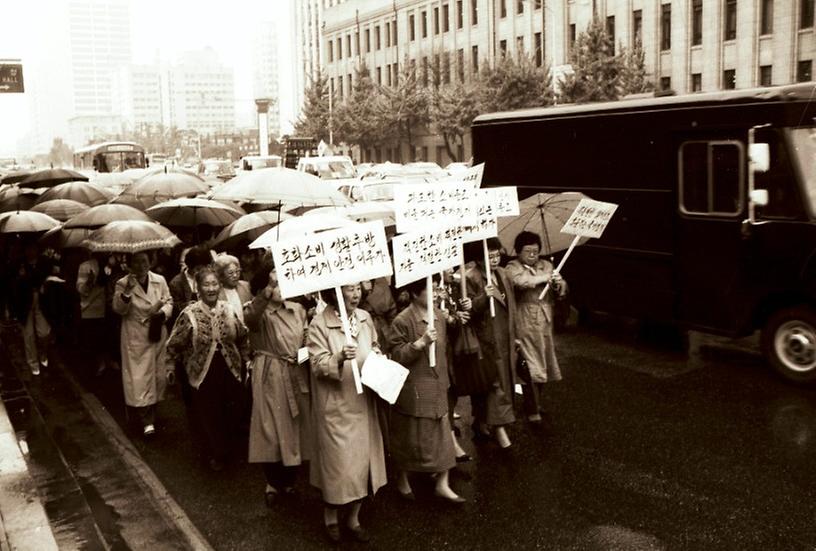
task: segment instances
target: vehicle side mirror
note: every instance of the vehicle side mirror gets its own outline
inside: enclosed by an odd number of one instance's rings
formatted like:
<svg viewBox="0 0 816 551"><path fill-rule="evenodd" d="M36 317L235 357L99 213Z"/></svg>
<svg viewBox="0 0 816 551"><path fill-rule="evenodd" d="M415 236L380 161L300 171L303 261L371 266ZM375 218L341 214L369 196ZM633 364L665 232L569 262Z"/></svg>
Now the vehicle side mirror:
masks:
<svg viewBox="0 0 816 551"><path fill-rule="evenodd" d="M769 145L766 143L752 143L749 147L749 157L752 169L756 172L766 172L769 170L770 162L770 154Z"/></svg>
<svg viewBox="0 0 816 551"><path fill-rule="evenodd" d="M755 189L751 190L749 199L753 204L757 206L764 207L768 205L769 201L769 197L768 190L762 189Z"/></svg>

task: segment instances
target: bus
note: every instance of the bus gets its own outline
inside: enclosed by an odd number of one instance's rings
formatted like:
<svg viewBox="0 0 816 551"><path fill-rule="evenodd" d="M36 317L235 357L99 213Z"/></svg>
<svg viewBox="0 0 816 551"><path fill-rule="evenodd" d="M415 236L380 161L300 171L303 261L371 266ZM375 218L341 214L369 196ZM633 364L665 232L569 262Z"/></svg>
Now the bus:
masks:
<svg viewBox="0 0 816 551"><path fill-rule="evenodd" d="M485 162L484 185L518 185L520 199L538 192L576 191L620 206L602 237L577 248L564 269L575 305L581 309L676 325L709 333L740 337L761 329L761 345L768 362L786 378L796 382L816 382L816 101L816 83L805 83L787 86L532 109L478 116L472 124L474 164Z"/></svg>
<svg viewBox="0 0 816 551"><path fill-rule="evenodd" d="M105 142L88 146L75 150L74 155L74 167L78 170L93 170L100 173L119 172L135 168L146 168L144 147L132 142Z"/></svg>

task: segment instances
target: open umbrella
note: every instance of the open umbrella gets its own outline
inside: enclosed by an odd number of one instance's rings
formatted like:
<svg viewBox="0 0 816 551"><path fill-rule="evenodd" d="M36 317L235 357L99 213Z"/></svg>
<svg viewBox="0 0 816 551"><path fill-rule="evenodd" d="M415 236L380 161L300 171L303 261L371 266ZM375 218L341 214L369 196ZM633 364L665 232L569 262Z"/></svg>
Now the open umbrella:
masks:
<svg viewBox="0 0 816 551"><path fill-rule="evenodd" d="M0 185L5 184L13 184L18 183L28 177L32 172L25 170L21 170L19 171L14 171L4 175L0 179Z"/></svg>
<svg viewBox="0 0 816 551"><path fill-rule="evenodd" d="M350 203L349 199L341 193L330 183L307 173L279 167L246 172L226 183L213 191L212 198L218 200L223 199L251 203L262 203L275 204L284 203L296 205L311 206L346 205Z"/></svg>
<svg viewBox="0 0 816 551"><path fill-rule="evenodd" d="M125 204L144 210L159 203L172 199L184 197L193 197L207 192L209 188L202 180L190 174L179 172L160 172L143 177L135 182L112 201L118 204Z"/></svg>
<svg viewBox="0 0 816 551"><path fill-rule="evenodd" d="M394 210L393 201L368 201L366 202L358 202L345 206L334 206L318 207L304 212L303 216L320 216L328 214L343 216L358 222L368 222L381 219L386 227L396 225L396 215Z"/></svg>
<svg viewBox="0 0 816 551"><path fill-rule="evenodd" d="M220 202L202 198L180 198L163 202L149 208L144 212L155 220L169 226L175 226L194 227L200 225L205 225L217 227L224 227L238 219L244 213L240 210Z"/></svg>
<svg viewBox="0 0 816 551"><path fill-rule="evenodd" d="M36 203L40 196L39 190L34 190L26 188L21 188L15 185L0 192L0 212L6 212L20 210L28 210Z"/></svg>
<svg viewBox="0 0 816 551"><path fill-rule="evenodd" d="M91 208L67 221L64 225L64 229L79 228L99 228L111 222L127 220L152 221L149 216L137 209L126 205L108 204L102 204Z"/></svg>
<svg viewBox="0 0 816 551"><path fill-rule="evenodd" d="M57 249L77 248L81 247L83 242L95 231L93 228L64 228L64 226L59 226L48 231L40 238L40 243L45 246Z"/></svg>
<svg viewBox="0 0 816 551"><path fill-rule="evenodd" d="M242 216L221 230L219 234L213 242L212 247L218 250L224 250L248 244L256 239L280 222L292 218L290 214L273 211L260 211Z"/></svg>
<svg viewBox="0 0 816 551"><path fill-rule="evenodd" d="M20 181L21 186L33 188L50 187L62 183L73 181L88 181L89 178L82 174L72 170L60 168L54 169L47 169L35 172L31 174L24 179Z"/></svg>
<svg viewBox="0 0 816 551"><path fill-rule="evenodd" d="M317 232L329 230L357 224L357 223L342 216L330 214L308 217L304 216L289 218L264 233L249 245L249 248L269 248L279 241L284 241Z"/></svg>
<svg viewBox="0 0 816 551"><path fill-rule="evenodd" d="M0 217L0 233L33 233L44 232L59 226L59 222L46 214L30 211L14 211L3 213Z"/></svg>
<svg viewBox="0 0 816 551"><path fill-rule="evenodd" d="M39 202L43 202L58 199L67 199L79 202L92 207L98 205L106 203L113 197L113 194L107 190L91 182L79 181L73 181L60 184L46 190L40 197Z"/></svg>
<svg viewBox="0 0 816 551"><path fill-rule="evenodd" d="M156 222L128 220L112 222L96 230L83 242L83 246L94 252L125 253L130 253L167 248L171 248L181 243L180 239L169 230Z"/></svg>
<svg viewBox="0 0 816 551"><path fill-rule="evenodd" d="M507 251L512 251L515 238L522 231L529 231L537 234L541 237L542 245L542 254L550 255L568 248L573 240L573 235L560 233L562 229L581 200L586 198L583 194L575 192L564 192L555 194L539 193L520 201L519 205L520 215L512 218L500 218L498 222L499 238ZM578 243L586 242L585 238Z"/></svg>
<svg viewBox="0 0 816 551"><path fill-rule="evenodd" d="M48 215L59 221L63 222L89 209L88 205L68 199L54 199L42 202L40 201L30 209L33 212L40 212Z"/></svg>

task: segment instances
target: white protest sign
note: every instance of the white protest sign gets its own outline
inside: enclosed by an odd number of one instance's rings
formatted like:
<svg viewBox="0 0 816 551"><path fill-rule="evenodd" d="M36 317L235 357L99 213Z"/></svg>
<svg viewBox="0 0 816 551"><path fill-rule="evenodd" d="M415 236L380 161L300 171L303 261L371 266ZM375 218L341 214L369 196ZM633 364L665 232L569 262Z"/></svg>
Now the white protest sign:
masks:
<svg viewBox="0 0 816 551"><path fill-rule="evenodd" d="M461 224L466 225L473 225L477 223L477 214L478 206L474 198L472 184L458 183L437 183L431 184L401 184L394 187L394 204L396 227L397 231L401 233L423 230L433 226Z"/></svg>
<svg viewBox="0 0 816 551"><path fill-rule="evenodd" d="M272 248L273 259L276 267L282 296L288 298L308 293L386 276L393 274L383 223L378 220L314 234L276 243Z"/></svg>
<svg viewBox="0 0 816 551"><path fill-rule="evenodd" d="M394 266L395 283L397 287L401 287L409 283L460 265L463 261L461 250L462 236L464 228L460 226L442 230L420 231L397 235L392 239Z"/></svg>
<svg viewBox="0 0 816 551"><path fill-rule="evenodd" d="M596 238L600 238L616 210L618 206L617 204L597 201L591 199L583 198L580 202L560 232L583 237Z"/></svg>
<svg viewBox="0 0 816 551"><path fill-rule="evenodd" d="M474 224L463 225L464 230L461 237L462 242L471 242L496 237L498 234L493 189L479 189L474 191L474 195L477 206L477 219Z"/></svg>
<svg viewBox="0 0 816 551"><path fill-rule="evenodd" d="M488 188L487 191L491 192L493 207L497 217L502 217L517 216L520 214L517 190L516 186L506 186L502 187Z"/></svg>
<svg viewBox="0 0 816 551"><path fill-rule="evenodd" d="M464 171L458 172L442 180L445 183L452 182L465 183L477 189L481 187L485 165L483 162L478 165L471 167Z"/></svg>

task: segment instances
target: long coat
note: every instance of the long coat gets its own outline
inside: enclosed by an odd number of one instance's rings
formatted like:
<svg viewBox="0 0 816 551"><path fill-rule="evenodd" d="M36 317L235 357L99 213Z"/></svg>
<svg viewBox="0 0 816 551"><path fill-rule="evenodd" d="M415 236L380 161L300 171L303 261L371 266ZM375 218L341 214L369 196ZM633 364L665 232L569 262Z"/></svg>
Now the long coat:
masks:
<svg viewBox="0 0 816 551"><path fill-rule="evenodd" d="M164 367L164 356L167 333L166 327L162 327L160 342L150 342L148 338L149 325L147 321L150 308L159 301L164 301L161 311L169 318L172 313L172 299L164 276L149 272L147 292L138 284L132 289L130 301L126 302L122 298L127 282L127 277L120 278L116 284L113 300L113 310L122 316L120 349L122 364L122 378L126 405L137 407L153 405L163 398L166 382L166 375Z"/></svg>
<svg viewBox="0 0 816 551"><path fill-rule="evenodd" d="M310 482L322 490L324 502L333 505L343 505L367 496L369 485L374 493L387 482L383 443L374 397L366 387L361 395L356 392L350 362L338 363L334 355L342 351L345 341L341 320L334 307L328 307L312 321L309 330L309 348L312 376L312 407L316 449L310 468ZM357 362L361 369L369 353L378 349L376 330L370 314L357 308L354 313L358 321Z"/></svg>

